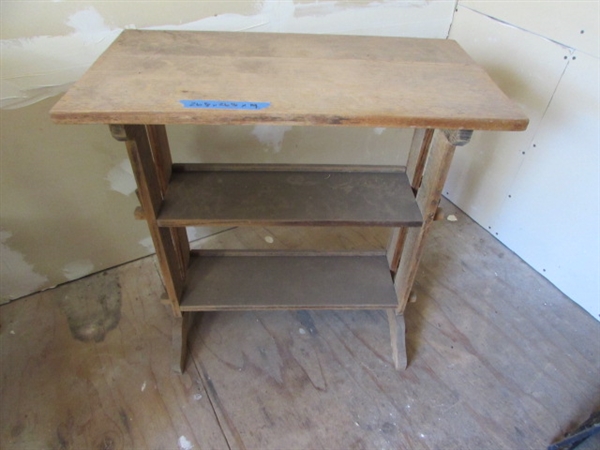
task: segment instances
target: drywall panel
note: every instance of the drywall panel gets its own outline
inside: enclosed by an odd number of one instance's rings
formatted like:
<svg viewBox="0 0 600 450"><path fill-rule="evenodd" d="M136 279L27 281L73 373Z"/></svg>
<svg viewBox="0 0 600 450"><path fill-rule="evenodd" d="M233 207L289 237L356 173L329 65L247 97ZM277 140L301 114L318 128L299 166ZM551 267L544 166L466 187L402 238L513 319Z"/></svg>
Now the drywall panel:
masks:
<svg viewBox="0 0 600 450"><path fill-rule="evenodd" d="M2 39L18 39L67 35L77 28L84 32L89 31L90 22L86 22L85 14L99 25L110 29L135 28L144 28L168 24L179 25L193 21L230 14L245 16L255 15L262 7L262 1L211 1L183 2L179 0L164 0L154 2L130 1L116 2L110 1L50 0L39 0L34 2L28 1L0 1L0 9L2 17L2 26L0 33Z"/></svg>
<svg viewBox="0 0 600 450"><path fill-rule="evenodd" d="M600 56L599 52L600 44L599 24L600 16L600 2L596 0L576 0L564 1L532 0L517 2L513 0L460 0L459 4L516 26L531 32L548 38L596 57Z"/></svg>
<svg viewBox="0 0 600 450"><path fill-rule="evenodd" d="M120 30L108 27L101 15L93 8L82 9L68 16L60 16L61 7L57 7L54 16L49 15L49 23L55 23L51 19L55 17L57 23L63 23L71 29L70 33L60 36L39 35L34 37L24 37L12 39L3 39L0 44L0 50L2 54L2 66L0 92L0 107L5 108L15 108L25 106L66 91L70 84L82 76L85 71L119 34ZM29 2L17 2L6 8L12 13L2 14L2 27L13 20L17 23L23 22L28 23L27 18L36 16L38 10ZM29 8L30 15L23 10L19 16L11 9L16 5Z"/></svg>
<svg viewBox="0 0 600 450"><path fill-rule="evenodd" d="M468 146L458 149L446 188L448 197L564 292L597 318L599 313L599 216L598 110L598 59L581 52L577 52L527 31L498 21L459 5L450 33L474 58L484 66L510 97L518 101L532 120L528 132L512 134L478 133Z"/></svg>
<svg viewBox="0 0 600 450"><path fill-rule="evenodd" d="M146 224L133 219L133 212L138 203L134 192L135 184L123 144L112 139L107 126L57 126L50 122L49 111L57 99L51 98L24 108L0 111L0 260L0 303L150 254L153 250ZM211 228L190 230L193 238L200 238L215 231Z"/></svg>
<svg viewBox="0 0 600 450"><path fill-rule="evenodd" d="M403 1L359 2L352 0L341 0L343 1L283 2L277 2L280 13L279 24L273 31L301 33L317 33L340 34L446 38L451 23L454 6L454 2L442 0L415 0Z"/></svg>
<svg viewBox="0 0 600 450"><path fill-rule="evenodd" d="M408 150L412 137L412 131L405 129L355 127L351 128L325 127L300 127L259 125L255 126L194 126L181 125L168 127L174 159L178 162L249 163L312 164L340 164L405 165Z"/></svg>
<svg viewBox="0 0 600 450"><path fill-rule="evenodd" d="M509 194L510 188L519 168L528 155L528 150L570 56L568 50L545 39L499 22L460 6L456 11L450 35L470 54L473 59L483 66L494 80L508 96L519 104L530 119L529 128L523 132L475 132L472 141L467 146L457 148L444 193L479 223L495 233L495 219L501 206Z"/></svg>
<svg viewBox="0 0 600 450"><path fill-rule="evenodd" d="M46 288L122 262L124 258L140 257L148 253L138 242L148 234L141 224L129 219L136 204L135 194L126 195L115 190L108 179L109 172L126 156L118 141L111 142L107 127L84 126L80 129L70 126L58 127L51 123L47 112L57 99L48 99L29 107L12 110L2 110L0 116L1 129L0 166L0 227L5 237L0 257L2 261L2 299L6 300L34 292L23 289L13 289L13 285L28 286L28 279L33 273L40 282L36 289ZM18 254L30 269L15 271L12 261ZM4 248L10 249L14 258L9 258L11 253L5 253ZM12 267L7 273L4 267Z"/></svg>
<svg viewBox="0 0 600 450"><path fill-rule="evenodd" d="M511 188L509 199L502 205L495 223L502 241L596 318L600 317L600 125L599 59L577 52L571 60L537 132L535 138Z"/></svg>
<svg viewBox="0 0 600 450"><path fill-rule="evenodd" d="M454 3L444 0L387 0L374 2L349 0L329 1L281 0L283 1L259 1L255 3L255 14L244 16L237 14L225 14L196 21L190 21L178 24L170 23L160 26L150 27L157 29L219 30L306 33L368 35L391 36L433 37L445 38L451 23Z"/></svg>

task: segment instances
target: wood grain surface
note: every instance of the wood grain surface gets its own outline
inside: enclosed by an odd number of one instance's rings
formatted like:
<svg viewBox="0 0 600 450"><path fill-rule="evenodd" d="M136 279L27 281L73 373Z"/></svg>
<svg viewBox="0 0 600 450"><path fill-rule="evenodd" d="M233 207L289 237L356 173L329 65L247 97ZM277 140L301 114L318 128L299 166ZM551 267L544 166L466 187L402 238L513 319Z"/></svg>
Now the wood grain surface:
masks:
<svg viewBox="0 0 600 450"><path fill-rule="evenodd" d="M191 358L185 375L178 375L170 369L171 312L158 304L163 291L155 263L151 257L0 306L0 449L188 449L369 449L540 449L575 428L600 407L600 324L451 204L442 204L447 213L457 215L458 222L433 223L416 282L418 302L409 304L405 316L410 366L404 372L393 369L388 322L385 311L298 311L205 313L192 329L190 344ZM204 248L313 247L308 236L311 229L237 228L193 244ZM379 228L369 237L364 230L348 229L346 237L317 236L317 246L352 248L384 247L387 238Z"/></svg>
<svg viewBox="0 0 600 450"><path fill-rule="evenodd" d="M419 226L422 222L422 216L404 172L371 170L364 166L344 172L339 169L308 170L276 168L272 171L269 164L251 170L236 165L233 170L227 170L228 165L212 166L215 170L174 172L169 185L158 219L159 226L230 225L310 225L314 226L339 225Z"/></svg>
<svg viewBox="0 0 600 450"><path fill-rule="evenodd" d="M226 253L216 256L199 252L191 261L186 291L181 304L181 311L255 310L292 309L298 310L313 309L368 309L397 308L397 300L385 253L362 255L358 253L316 254L272 252L267 257L256 252L245 255L239 252L234 255Z"/></svg>
<svg viewBox="0 0 600 450"><path fill-rule="evenodd" d="M50 112L57 123L194 124L360 125L367 126L502 130L524 130L529 121L516 105L503 94L483 69L474 63L456 42L448 40L376 37L309 35L269 33L189 32L125 30L91 68L65 95ZM233 102L265 102L271 105L261 110L185 108L181 100L202 100Z"/></svg>

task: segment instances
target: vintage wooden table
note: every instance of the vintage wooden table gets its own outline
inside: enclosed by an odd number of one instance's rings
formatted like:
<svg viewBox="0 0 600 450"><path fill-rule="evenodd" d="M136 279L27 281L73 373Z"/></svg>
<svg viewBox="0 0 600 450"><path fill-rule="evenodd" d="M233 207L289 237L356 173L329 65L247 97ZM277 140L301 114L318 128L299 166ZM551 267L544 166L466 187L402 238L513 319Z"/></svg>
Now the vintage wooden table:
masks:
<svg viewBox="0 0 600 450"><path fill-rule="evenodd" d="M453 40L254 33L147 31L126 30L50 111L54 122L68 124L109 124L113 137L125 142L137 183L141 207L136 214L146 219L152 236L174 320L175 366L183 371L186 357L186 336L193 313L198 311L296 309L382 309L388 312L394 361L397 368L406 367L404 315L428 230L434 218L455 147L469 142L473 130L525 130L529 120ZM415 130L406 167L294 165L172 164L165 124L178 124L409 127ZM191 251L184 227L206 225L265 226L381 226L394 228L387 252Z"/></svg>

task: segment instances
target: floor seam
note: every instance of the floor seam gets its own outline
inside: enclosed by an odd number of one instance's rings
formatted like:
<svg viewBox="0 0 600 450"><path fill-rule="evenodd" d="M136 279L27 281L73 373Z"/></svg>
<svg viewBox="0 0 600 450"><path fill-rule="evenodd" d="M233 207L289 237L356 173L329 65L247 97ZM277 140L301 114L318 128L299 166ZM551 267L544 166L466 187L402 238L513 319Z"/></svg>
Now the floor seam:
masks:
<svg viewBox="0 0 600 450"><path fill-rule="evenodd" d="M208 400L224 439L227 445L228 450L233 450L230 444L218 414L216 410L215 405L211 396L211 391L207 385L206 385L204 373L200 368L195 359L192 355L188 355L192 362L197 372Z"/></svg>

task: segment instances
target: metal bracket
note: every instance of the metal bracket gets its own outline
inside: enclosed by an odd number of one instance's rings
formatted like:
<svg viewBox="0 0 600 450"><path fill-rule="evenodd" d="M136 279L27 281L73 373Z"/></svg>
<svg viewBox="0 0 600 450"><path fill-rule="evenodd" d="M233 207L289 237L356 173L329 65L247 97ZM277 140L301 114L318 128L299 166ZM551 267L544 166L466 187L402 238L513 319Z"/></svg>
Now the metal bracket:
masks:
<svg viewBox="0 0 600 450"><path fill-rule="evenodd" d="M448 130L444 129L446 130L442 130L444 134L450 143L455 146L463 146L470 142L473 132L473 130Z"/></svg>
<svg viewBox="0 0 600 450"><path fill-rule="evenodd" d="M124 125L116 124L110 124L109 127L112 137L118 141L123 142L127 140L127 137Z"/></svg>

